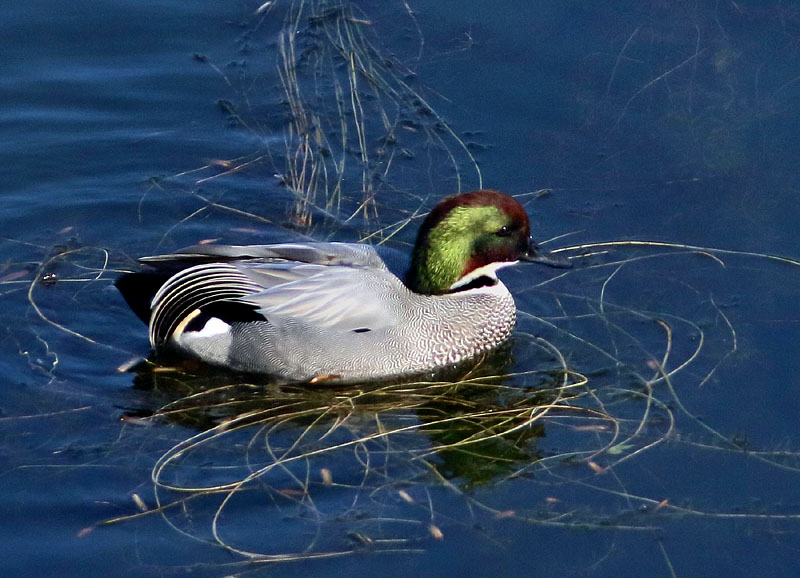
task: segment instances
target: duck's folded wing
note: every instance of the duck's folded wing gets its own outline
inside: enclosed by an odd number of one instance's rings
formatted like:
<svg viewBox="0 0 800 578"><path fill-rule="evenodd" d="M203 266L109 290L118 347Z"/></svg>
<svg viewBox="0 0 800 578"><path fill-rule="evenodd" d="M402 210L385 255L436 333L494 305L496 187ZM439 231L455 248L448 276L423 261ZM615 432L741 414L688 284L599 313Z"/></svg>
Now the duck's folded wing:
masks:
<svg viewBox="0 0 800 578"><path fill-rule="evenodd" d="M257 293L238 298L238 301L257 307L257 311L272 322L289 319L316 327L344 331L366 332L385 328L395 323L395 315L389 306L393 296L406 289L395 277L384 271L336 266L299 265L311 273L312 268L317 268L316 272L296 280L274 285ZM259 268L247 272L249 277L274 274L272 268ZM283 270L282 274L295 273Z"/></svg>
<svg viewBox="0 0 800 578"><path fill-rule="evenodd" d="M266 262L276 262L281 261L325 265L330 266L361 267L385 269L385 264L374 248L370 244L334 243L290 243L266 245L250 245L246 246L206 244L189 247L172 254L152 256L141 258L140 262L158 269L169 269L214 262L231 262L257 259Z"/></svg>
<svg viewBox="0 0 800 578"><path fill-rule="evenodd" d="M150 342L155 348L174 336L191 329L190 322L214 318L227 324L242 320L268 322L278 324L290 319L294 322L331 330L362 332L385 328L395 323L395 315L389 306L391 294L405 289L399 280L386 271L369 268L279 261L275 263L244 261L240 262L200 264L181 271L170 278L153 297L150 324Z"/></svg>

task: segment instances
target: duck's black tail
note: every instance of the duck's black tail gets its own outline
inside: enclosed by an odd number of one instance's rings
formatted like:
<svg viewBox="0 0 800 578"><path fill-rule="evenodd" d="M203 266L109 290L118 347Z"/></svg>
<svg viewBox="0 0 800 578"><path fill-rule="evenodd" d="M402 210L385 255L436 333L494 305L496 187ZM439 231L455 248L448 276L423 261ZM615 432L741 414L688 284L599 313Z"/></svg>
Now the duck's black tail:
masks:
<svg viewBox="0 0 800 578"><path fill-rule="evenodd" d="M171 275L161 272L137 272L124 274L115 281L115 285L131 309L145 324L149 324L151 313L150 305L153 297L158 290L166 281Z"/></svg>

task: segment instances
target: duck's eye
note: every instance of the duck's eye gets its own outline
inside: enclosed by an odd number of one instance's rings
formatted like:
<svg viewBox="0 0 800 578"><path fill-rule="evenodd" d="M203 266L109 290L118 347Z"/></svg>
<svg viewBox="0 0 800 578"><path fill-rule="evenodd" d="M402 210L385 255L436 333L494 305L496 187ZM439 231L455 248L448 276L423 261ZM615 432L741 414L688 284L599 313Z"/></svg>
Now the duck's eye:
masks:
<svg viewBox="0 0 800 578"><path fill-rule="evenodd" d="M506 225L505 225L501 227L501 228L497 230L495 234L499 237L506 237L510 236L512 232L510 227Z"/></svg>

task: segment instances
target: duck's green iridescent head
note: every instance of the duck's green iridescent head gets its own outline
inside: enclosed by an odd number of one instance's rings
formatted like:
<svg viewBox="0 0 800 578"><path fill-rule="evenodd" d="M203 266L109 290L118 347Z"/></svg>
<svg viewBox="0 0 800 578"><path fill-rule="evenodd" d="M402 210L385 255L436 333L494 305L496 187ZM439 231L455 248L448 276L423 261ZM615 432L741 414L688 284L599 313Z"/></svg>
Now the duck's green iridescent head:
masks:
<svg viewBox="0 0 800 578"><path fill-rule="evenodd" d="M571 266L566 259L555 257L545 252L530 239L530 223L524 208L511 196L493 190L480 190L449 197L440 202L426 218L419 230L410 269L406 277L406 285L415 292L429 294L441 294L464 288L475 281L496 282L495 270L520 260L539 262L558 267Z"/></svg>

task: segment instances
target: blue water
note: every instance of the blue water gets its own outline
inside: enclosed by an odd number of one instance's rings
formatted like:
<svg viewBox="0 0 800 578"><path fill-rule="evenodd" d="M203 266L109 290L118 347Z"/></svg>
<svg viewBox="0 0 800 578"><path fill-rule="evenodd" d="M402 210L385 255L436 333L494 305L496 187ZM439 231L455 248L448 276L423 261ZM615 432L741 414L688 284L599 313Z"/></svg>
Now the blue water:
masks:
<svg viewBox="0 0 800 578"><path fill-rule="evenodd" d="M1 7L0 188L0 369L0 465L2 574L14 576L134 576L335 574L507 576L799 576L800 519L798 410L800 268L765 255L800 258L797 161L800 149L800 9L782 2L613 3L485 2L438 0L358 3L354 25L386 62L400 105L358 77L371 168L375 202L369 220L363 220L360 160L349 154L341 203L318 206L301 219L285 182L288 108L278 72L280 32L294 29L306 49L297 80L338 155L334 77L346 82L341 59L333 75L322 35L337 3L308 2L296 26L284 26L288 0L257 16L258 2L63 3L40 0ZM305 237L351 239L392 227L458 189L487 186L519 195L531 215L535 236L553 248L603 241L655 241L745 252L740 254L647 247L601 247L562 278L540 285L558 272L519 267L504 274L522 312L514 348L496 363L506 372L526 372L549 360L527 335L546 337L596 389L596 400L575 404L614 417L622 446L608 448L611 422L560 414L524 430L516 447L480 447L498 462L475 454L443 456L437 463L447 482L373 444L363 446L387 461L366 482L357 450L273 471L232 500L218 521L227 543L261 554L334 551L351 555L266 566L213 544L212 519L221 498L206 496L155 514L104 526L100 522L137 513L134 493L148 505L186 496L153 489L152 468L172 448L236 412L199 411L186 418L147 420L153 411L191 392L191 383L152 383L118 367L148 354L146 329L127 308L110 282L142 255L171 251L203 239L252 244ZM230 482L248 475L244 454L258 467L270 467L264 441L287 448L307 424L301 421L261 439L254 428L218 438L165 468L161 482L189 485ZM314 486L315 511L292 501L300 476L319 477L321 467L334 471L337 487ZM379 151L384 129L375 103L390 111L403 152L388 165ZM434 448L448 431L396 440L410 455L420 440ZM374 424L366 411L327 444ZM413 240L414 221L390 239L401 249ZM649 407L635 374L655 382ZM667 383L657 372L668 348L666 369L678 370ZM245 410L273 403L250 393ZM507 379L515 387L532 385L528 376ZM476 396L475 404L511 403Z"/></svg>

